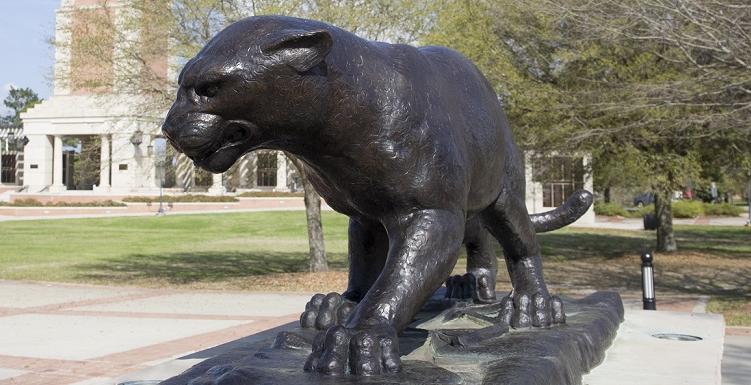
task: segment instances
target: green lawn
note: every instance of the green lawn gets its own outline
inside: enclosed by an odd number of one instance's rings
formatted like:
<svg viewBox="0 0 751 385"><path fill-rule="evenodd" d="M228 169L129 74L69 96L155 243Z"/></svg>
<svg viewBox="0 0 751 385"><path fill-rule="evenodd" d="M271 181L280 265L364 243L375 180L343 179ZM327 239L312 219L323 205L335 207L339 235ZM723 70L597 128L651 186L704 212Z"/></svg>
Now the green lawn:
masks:
<svg viewBox="0 0 751 385"><path fill-rule="evenodd" d="M179 215L160 217L126 217L118 218L0 222L0 279L14 279L124 285L247 289L324 291L341 290L346 284L346 217L327 211L323 216L327 250L331 267L336 271L326 274L306 274L308 250L304 211L201 215ZM751 300L751 227L676 226L679 252L655 255L655 280L658 294L710 295L717 300L717 309L743 309ZM651 247L654 243L654 232L570 228L539 236L542 247L547 281L559 290L587 288L640 291L639 253L643 246ZM509 285L505 268L499 266L499 290ZM461 273L466 261L462 257L455 270Z"/></svg>
<svg viewBox="0 0 751 385"><path fill-rule="evenodd" d="M303 271L307 268L307 237L304 211L207 215L181 215L157 217L127 217L115 218L0 222L0 279L15 279L146 285L183 284L198 282L213 282L251 275ZM343 268L346 254L346 216L326 212L323 217L327 249L333 268Z"/></svg>

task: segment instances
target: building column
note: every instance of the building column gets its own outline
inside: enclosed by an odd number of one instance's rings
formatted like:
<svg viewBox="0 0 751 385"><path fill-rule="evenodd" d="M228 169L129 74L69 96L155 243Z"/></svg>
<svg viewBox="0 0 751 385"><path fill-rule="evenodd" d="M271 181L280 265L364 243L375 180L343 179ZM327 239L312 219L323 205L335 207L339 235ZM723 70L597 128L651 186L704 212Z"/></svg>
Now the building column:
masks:
<svg viewBox="0 0 751 385"><path fill-rule="evenodd" d="M287 159L283 152L279 151L277 154L277 169L276 186L273 191L284 192L290 191L287 185Z"/></svg>
<svg viewBox="0 0 751 385"><path fill-rule="evenodd" d="M594 191L593 184L592 156L589 154L582 156L583 167L585 171L583 178L583 188L588 191L592 192ZM589 225L595 225L596 217L594 211L594 205L591 205L587 211L576 223L580 224Z"/></svg>
<svg viewBox="0 0 751 385"><path fill-rule="evenodd" d="M238 188L244 189L250 188L255 184L250 179L253 173L251 167L254 167L255 161L255 153L248 153L242 157L239 161L239 165L237 171Z"/></svg>
<svg viewBox="0 0 751 385"><path fill-rule="evenodd" d="M102 135L101 138L100 170L100 180L99 185L97 189L98 191L109 192L111 189L111 177L110 179L111 171L111 145L110 140L111 140L109 135Z"/></svg>
<svg viewBox="0 0 751 385"><path fill-rule="evenodd" d="M54 135L53 156L53 173L52 184L49 188L49 192L59 192L66 191L67 189L63 182L63 147L62 136L58 135Z"/></svg>
<svg viewBox="0 0 751 385"><path fill-rule="evenodd" d="M539 197L540 191L538 184L534 179L533 158L534 154L530 152L525 152L524 155L525 190L525 201L527 209L530 214L541 212L541 198Z"/></svg>
<svg viewBox="0 0 751 385"><path fill-rule="evenodd" d="M226 191L226 190L223 184L223 174L216 174L212 173L212 184L208 191L209 195L223 195Z"/></svg>
<svg viewBox="0 0 751 385"><path fill-rule="evenodd" d="M176 176L178 185L184 189L185 191L189 191L194 185L194 164L190 158L183 154L178 155L176 170Z"/></svg>
<svg viewBox="0 0 751 385"><path fill-rule="evenodd" d="M2 155L4 151L4 149L7 145L7 139L5 138L0 137L0 174L2 171L2 167L3 165L2 158L3 160ZM1 174L0 177L0 183L3 183L2 176Z"/></svg>

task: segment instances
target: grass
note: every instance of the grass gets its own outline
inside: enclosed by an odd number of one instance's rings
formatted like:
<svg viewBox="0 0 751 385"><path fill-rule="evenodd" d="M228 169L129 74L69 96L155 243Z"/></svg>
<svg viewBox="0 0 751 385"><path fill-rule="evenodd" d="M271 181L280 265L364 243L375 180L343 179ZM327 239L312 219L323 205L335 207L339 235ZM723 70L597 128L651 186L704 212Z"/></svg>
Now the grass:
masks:
<svg viewBox="0 0 751 385"><path fill-rule="evenodd" d="M347 217L331 212L323 212L326 246L332 272L321 274L307 273L307 241L304 211L199 215L177 215L161 217L123 217L119 218L0 222L0 279L72 282L156 287L165 286L188 288L314 291L341 291L346 285ZM679 252L655 254L655 281L658 294L710 295L712 299L710 309L727 309L729 321L738 302L742 313L751 299L751 228L708 226L675 226ZM559 291L570 289L608 289L640 291L640 249L654 246L654 232L572 228L539 235L544 260L546 280ZM509 288L509 281L501 258L499 262L499 289ZM462 273L467 261L462 256L454 272ZM740 324L751 325L750 317L740 317Z"/></svg>
<svg viewBox="0 0 751 385"><path fill-rule="evenodd" d="M747 297L733 297L729 298L713 298L708 302L707 311L715 313L723 313L727 326L751 326L751 298Z"/></svg>
<svg viewBox="0 0 751 385"><path fill-rule="evenodd" d="M307 241L304 211L209 215L187 215L156 217L123 217L117 218L0 222L0 278L7 279L125 284L145 286L184 285L208 286L250 276L278 273L301 272L307 269ZM327 250L333 268L344 268L346 249L346 217L328 212L323 216Z"/></svg>
<svg viewBox="0 0 751 385"><path fill-rule="evenodd" d="M676 239L680 251L669 253L655 253L655 284L658 291L665 293L727 296L747 295L751 287L751 229L742 227L698 226L676 226ZM640 290L640 250L645 247L654 248L654 232L571 228L539 236L546 267L545 271L549 281L561 285L598 289L609 288Z"/></svg>

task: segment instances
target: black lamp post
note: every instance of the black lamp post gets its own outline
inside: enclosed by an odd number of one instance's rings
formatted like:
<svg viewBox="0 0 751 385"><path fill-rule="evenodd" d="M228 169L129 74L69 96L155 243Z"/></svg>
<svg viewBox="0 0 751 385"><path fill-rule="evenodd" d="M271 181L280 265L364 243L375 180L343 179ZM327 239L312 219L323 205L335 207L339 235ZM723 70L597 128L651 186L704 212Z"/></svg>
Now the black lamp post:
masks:
<svg viewBox="0 0 751 385"><path fill-rule="evenodd" d="M641 256L642 287L643 297L643 310L656 310L656 304L654 286L653 256L651 252L645 248Z"/></svg>

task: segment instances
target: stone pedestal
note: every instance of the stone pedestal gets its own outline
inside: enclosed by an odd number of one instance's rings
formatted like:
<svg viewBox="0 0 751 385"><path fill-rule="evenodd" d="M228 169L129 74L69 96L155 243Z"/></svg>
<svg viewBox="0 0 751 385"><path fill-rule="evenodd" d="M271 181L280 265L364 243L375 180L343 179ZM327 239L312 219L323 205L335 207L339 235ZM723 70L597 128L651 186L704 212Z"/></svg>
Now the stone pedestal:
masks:
<svg viewBox="0 0 751 385"><path fill-rule="evenodd" d="M650 385L721 385L721 367L725 329L722 314L701 314L659 311L628 310L615 340L607 352L606 360L582 378L582 385L620 385L627 384Z"/></svg>
<svg viewBox="0 0 751 385"><path fill-rule="evenodd" d="M470 346L473 339L463 338L468 347L459 349L452 345L451 335L434 328L442 324L458 330L469 325L477 334L478 320L479 313L432 310L433 317L424 318L427 312L402 335L400 342L403 355L404 373L394 377L328 377L302 372L302 364L310 349L303 346L306 338L296 339L295 335L315 334L311 331L301 333L296 322L203 351L119 378L114 383L142 380L161 380L175 376L188 369L184 374L165 381L165 385L186 384L191 377L199 377L212 367L232 362L245 365L255 378L238 384L455 384L459 381L464 384L509 384L530 383L563 384L555 373L540 368L555 368L563 361L554 355L541 356L553 346L566 346L565 339L544 337L567 329L574 331L583 325L609 323L595 314L604 314L603 310L596 310L597 296L588 300L565 300L569 317L567 325L545 330L514 331L501 333L494 339L480 333L475 346ZM612 344L605 352L604 360L598 364L601 355L595 351L582 354L575 352L562 360L582 358L581 362L597 365L577 382L586 385L608 385L637 384L642 385L721 384L720 368L724 338L724 322L721 315L636 310L628 309ZM482 350L505 339L510 345L496 360ZM657 338L661 334L675 334L702 338L692 341ZM583 337L576 340L582 350L594 343L587 334L574 333ZM213 380L197 379L189 385L222 384ZM487 377L490 371L509 378ZM457 350L463 351L464 359L459 358L453 353ZM426 352L436 358L426 360ZM454 345L462 339L454 339ZM112 381L100 385L112 385Z"/></svg>
<svg viewBox="0 0 751 385"><path fill-rule="evenodd" d="M497 305L471 305L464 302L447 302L438 295L429 302L411 325L400 337L403 371L397 374L367 377L349 376L327 376L302 370L317 331L310 329L296 329L280 333L274 338L240 347L200 363L179 376L163 381L162 385L199 385L346 384L483 384L556 385L581 384L582 375L602 362L623 318L623 305L617 293L594 293L582 300L565 300L564 305L569 315L565 325L542 329L509 330L507 325L496 322Z"/></svg>

